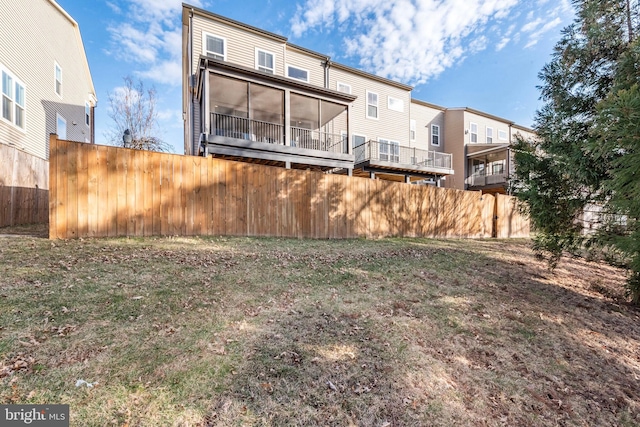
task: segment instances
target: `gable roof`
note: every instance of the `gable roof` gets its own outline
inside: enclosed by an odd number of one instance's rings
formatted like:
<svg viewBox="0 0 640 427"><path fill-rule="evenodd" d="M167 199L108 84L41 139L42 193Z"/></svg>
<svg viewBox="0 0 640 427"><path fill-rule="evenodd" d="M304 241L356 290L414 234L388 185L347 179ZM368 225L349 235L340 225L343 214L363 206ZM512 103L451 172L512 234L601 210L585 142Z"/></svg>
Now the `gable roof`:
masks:
<svg viewBox="0 0 640 427"><path fill-rule="evenodd" d="M61 13L73 26L79 48L82 52L84 60L84 70L86 77L91 89L92 100L95 106L97 102L97 97L90 70L87 58L80 31L78 23L74 19L54 0L48 0L51 5Z"/></svg>

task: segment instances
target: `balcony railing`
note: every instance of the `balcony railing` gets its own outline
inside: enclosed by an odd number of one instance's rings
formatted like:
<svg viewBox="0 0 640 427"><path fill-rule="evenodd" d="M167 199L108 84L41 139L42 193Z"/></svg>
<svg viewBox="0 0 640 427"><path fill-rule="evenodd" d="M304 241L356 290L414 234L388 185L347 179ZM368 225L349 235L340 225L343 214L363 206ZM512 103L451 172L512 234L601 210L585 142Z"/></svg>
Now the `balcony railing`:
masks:
<svg viewBox="0 0 640 427"><path fill-rule="evenodd" d="M284 125L217 113L211 113L211 134L232 138L283 145L285 140ZM342 135L291 126L290 146L336 153L347 153L346 145L347 137Z"/></svg>
<svg viewBox="0 0 640 427"><path fill-rule="evenodd" d="M291 145L295 147L317 150L338 153L347 153L346 144L347 138L338 134L334 134L326 132L295 127L291 126Z"/></svg>
<svg viewBox="0 0 640 427"><path fill-rule="evenodd" d="M507 182L507 174L503 173L488 174L483 172L473 174L466 179L466 184L470 186L483 186L490 185L503 184Z"/></svg>
<svg viewBox="0 0 640 427"><path fill-rule="evenodd" d="M211 113L211 134L216 135L239 139L276 144L284 144L284 125L261 121L235 116L221 114L219 113Z"/></svg>
<svg viewBox="0 0 640 427"><path fill-rule="evenodd" d="M382 161L407 165L436 168L451 169L452 165L452 155L449 153L444 153L401 146L395 143L391 143L375 141L370 140L359 146L354 148L355 162L357 164L369 160Z"/></svg>

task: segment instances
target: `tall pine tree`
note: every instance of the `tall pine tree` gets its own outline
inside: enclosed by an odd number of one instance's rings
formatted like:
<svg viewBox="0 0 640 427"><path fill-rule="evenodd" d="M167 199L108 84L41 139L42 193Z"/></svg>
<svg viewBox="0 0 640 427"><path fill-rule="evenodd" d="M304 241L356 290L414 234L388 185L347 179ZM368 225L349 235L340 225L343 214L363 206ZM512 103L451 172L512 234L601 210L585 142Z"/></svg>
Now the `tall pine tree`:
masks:
<svg viewBox="0 0 640 427"><path fill-rule="evenodd" d="M538 136L537 141L518 141L515 148L516 175L512 183L514 192L525 203L536 231L533 249L548 254L551 264L555 265L564 250L575 251L588 242L623 251L632 270L630 283L634 302L640 301L640 287L633 284L636 279L640 285L640 230L633 232L637 216L629 206L637 202L640 215L640 196L630 200L626 191L629 181L635 180L630 168L634 163L640 175L640 160L633 157L634 150L629 147L640 135L632 123L638 126L638 117L631 113L626 103L634 94L632 88L638 78L638 58L634 57L634 35L637 29L637 4L631 0L575 0L576 20L564 30L560 41L555 46L551 61L540 72L542 109L537 112L534 128ZM598 233L585 237L580 219L585 211L597 209L602 222Z"/></svg>

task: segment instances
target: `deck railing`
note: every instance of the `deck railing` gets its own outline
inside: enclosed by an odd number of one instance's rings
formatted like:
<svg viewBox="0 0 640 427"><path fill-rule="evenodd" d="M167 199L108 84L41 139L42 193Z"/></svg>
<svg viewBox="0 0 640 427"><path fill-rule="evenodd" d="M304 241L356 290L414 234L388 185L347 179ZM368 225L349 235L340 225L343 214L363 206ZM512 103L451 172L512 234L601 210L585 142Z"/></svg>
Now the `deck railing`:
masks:
<svg viewBox="0 0 640 427"><path fill-rule="evenodd" d="M216 113L211 113L211 134L232 138L283 145L285 140L284 133L284 125L261 121L235 116ZM346 153L348 148L346 136L315 130L306 129L291 126L290 146L336 153Z"/></svg>
<svg viewBox="0 0 640 427"><path fill-rule="evenodd" d="M296 127L291 126L291 145L296 147L324 151L338 153L347 153L346 140L347 142L346 136L325 132Z"/></svg>
<svg viewBox="0 0 640 427"><path fill-rule="evenodd" d="M449 153L442 153L433 151L407 147L394 143L376 141L370 140L359 146L354 148L355 164L369 160L382 161L407 165L451 169L452 165L452 155Z"/></svg>
<svg viewBox="0 0 640 427"><path fill-rule="evenodd" d="M284 125L261 121L235 116L216 113L211 113L211 134L233 138L270 143L277 144L283 144L284 140Z"/></svg>
<svg viewBox="0 0 640 427"><path fill-rule="evenodd" d="M466 184L470 186L482 186L491 185L502 184L507 182L507 174L503 173L490 173L478 172L480 173L475 173L470 176L466 178Z"/></svg>

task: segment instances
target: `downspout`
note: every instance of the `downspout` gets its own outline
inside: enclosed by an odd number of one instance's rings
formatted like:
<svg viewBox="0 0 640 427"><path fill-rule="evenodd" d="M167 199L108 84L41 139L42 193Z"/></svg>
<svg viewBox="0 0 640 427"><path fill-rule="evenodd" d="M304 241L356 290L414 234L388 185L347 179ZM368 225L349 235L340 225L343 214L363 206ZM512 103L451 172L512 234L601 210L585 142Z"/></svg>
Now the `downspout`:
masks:
<svg viewBox="0 0 640 427"><path fill-rule="evenodd" d="M90 107L90 124L91 122L90 131L90 142L91 144L95 144L95 109L97 105L97 103L96 103Z"/></svg>
<svg viewBox="0 0 640 427"><path fill-rule="evenodd" d="M511 156L512 152L511 148L512 144L512 124L509 124L509 142L507 150L506 163L506 178L507 184L506 182L507 189L506 194L511 196L510 191L510 187L508 183L511 177Z"/></svg>
<svg viewBox="0 0 640 427"><path fill-rule="evenodd" d="M199 154L199 146L194 148L194 138L193 119L195 112L193 99L195 90L194 91L193 62L193 20L194 10L192 7L190 10L188 33L189 31L188 63L189 61L188 70L189 68L188 85L188 95L190 113L188 119L188 135L191 154Z"/></svg>
<svg viewBox="0 0 640 427"><path fill-rule="evenodd" d="M324 66L324 86L327 90L329 87L329 70L331 65L330 58L331 57L326 57L326 59L323 64Z"/></svg>

